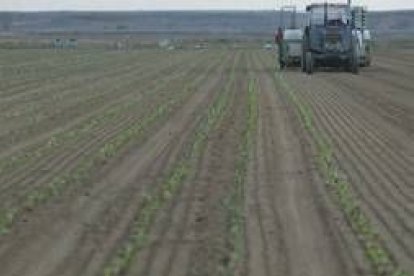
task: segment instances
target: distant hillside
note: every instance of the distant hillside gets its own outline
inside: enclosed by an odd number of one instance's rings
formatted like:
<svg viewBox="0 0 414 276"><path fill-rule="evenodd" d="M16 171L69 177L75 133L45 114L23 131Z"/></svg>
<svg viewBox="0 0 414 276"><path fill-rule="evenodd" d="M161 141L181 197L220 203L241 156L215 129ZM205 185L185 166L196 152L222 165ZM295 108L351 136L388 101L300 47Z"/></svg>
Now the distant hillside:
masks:
<svg viewBox="0 0 414 276"><path fill-rule="evenodd" d="M240 35L270 35L279 25L279 14L275 12L251 12L51 12L29 13L0 13L0 32L17 34L34 33L68 32L87 33L135 33L140 34L145 33L169 35L180 34ZM374 33L379 35L392 33L399 34L414 34L414 11L397 11L393 12L377 12L369 14L369 24Z"/></svg>
<svg viewBox="0 0 414 276"><path fill-rule="evenodd" d="M371 29L380 34L399 33L403 34L405 33L414 34L414 11L395 11L391 12L382 12L370 13L369 19L368 21Z"/></svg>

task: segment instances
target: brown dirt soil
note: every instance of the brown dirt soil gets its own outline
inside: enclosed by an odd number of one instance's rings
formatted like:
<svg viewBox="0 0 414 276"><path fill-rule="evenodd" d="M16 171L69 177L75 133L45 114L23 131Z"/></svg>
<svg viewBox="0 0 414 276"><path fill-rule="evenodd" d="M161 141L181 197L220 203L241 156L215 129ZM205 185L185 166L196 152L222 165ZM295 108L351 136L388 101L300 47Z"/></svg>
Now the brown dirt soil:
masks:
<svg viewBox="0 0 414 276"><path fill-rule="evenodd" d="M145 190L145 186L157 184L170 165L174 163L181 150L196 124L195 118L197 114L207 107L216 92L214 88L221 75L219 70L210 76L197 90L187 103L183 106L142 145L132 150L117 163L109 165L110 169L101 180L87 188L79 190L73 195L42 207L32 213L27 214L19 222L11 234L0 240L0 253L1 273L5 275L94 275L98 274L110 254L112 254L133 219Z"/></svg>
<svg viewBox="0 0 414 276"><path fill-rule="evenodd" d="M12 159L17 153L33 154L55 135L77 130L87 120L97 118L112 107L137 102L131 108L120 111L106 123L96 125L75 139L66 141L60 146L25 160L20 166L0 170L0 207L18 207L25 195L36 188L46 186L53 178L72 171L84 157L95 153L102 145L144 118L149 112L166 103L177 100L168 114L150 125L141 137L122 148L119 154L91 173L91 180L83 186L69 186L60 194L20 214L8 233L0 237L0 276L90 276L103 275L103 271L127 244L134 233L135 221L145 207L144 203L149 194L160 191L172 169L185 159L200 126L221 96L228 97L224 111L203 141L202 150L189 168L190 172L170 198L155 210L147 241L134 252L131 261L120 275L142 276L225 275L234 252L230 242L233 238L228 228L228 210L225 204L237 176L237 166L247 121L249 80L256 79L258 116L245 174L244 202L239 207L243 214L243 252L233 276L368 276L375 275L366 258L358 235L354 233L321 176L316 163L317 155L311 139L297 116L296 108L289 99L286 89L275 76L274 59L268 52L252 50L209 50L202 53L169 53L171 59L165 64L162 59L167 54L149 53L156 61L140 57L141 67L128 60L128 68L118 71L126 57L118 57L108 54L97 63L95 54L80 53L64 54L73 58L66 70L55 64L63 57L51 56L49 64L44 55L34 58L27 52L28 59L9 57L11 69L24 72L21 82L10 74L1 85L0 104L21 110L32 105L37 108L47 103L54 88L61 87L64 101L56 105L63 110L89 97L98 99L90 108L84 106L67 117L58 114L58 121L44 127L0 147L0 161ZM281 74L297 98L312 107L315 128L331 141L336 162L348 180L353 194L380 234L395 263L414 274L414 180L414 120L413 81L408 71L413 65L400 59L401 53L377 56L372 67L362 69L358 76L340 72L321 71L310 77L293 69ZM88 86L88 80L107 76L114 72L113 81ZM24 132L25 113L16 119L15 130ZM45 75L55 71L56 81L46 80ZM107 65L116 64L113 69L102 69L99 64ZM86 76L78 72L76 68L85 70ZM94 87L103 89L101 97ZM71 89L72 83L82 91ZM66 81L59 83L66 73Z"/></svg>
<svg viewBox="0 0 414 276"><path fill-rule="evenodd" d="M390 72L399 72L404 68L399 61L389 62L392 58L379 56L371 68L363 69L360 75L356 76L339 72L319 72L310 77L294 72L287 72L285 76L297 95L312 107L316 126L320 132L326 134L332 142L335 150L335 155L340 167L344 170L356 197L383 239L386 246L390 251L395 262L410 273L414 273L414 200L414 138L414 117L413 80L405 74L391 74ZM379 68L389 68L384 71Z"/></svg>
<svg viewBox="0 0 414 276"><path fill-rule="evenodd" d="M200 160L194 165L195 175L185 183L180 192L166 208L155 222L150 234L150 243L136 257L131 267L125 275L215 275L214 270L220 266L220 250L223 250L223 241L226 237L223 230L225 223L223 209L221 205L221 201L225 195L234 175L234 166L241 129L243 124L242 115L245 105L246 85L245 74L237 73L235 83L229 92L224 90L225 85L229 80L229 71L224 75L222 86L218 93L229 93L230 101L227 108L225 117L219 122L217 127L208 136L208 140Z"/></svg>
<svg viewBox="0 0 414 276"><path fill-rule="evenodd" d="M259 114L256 142L249 170L247 188L246 213L246 270L244 275L370 275L369 269L363 264L361 251L356 241L352 239L350 231L344 224L343 220L327 197L323 181L319 178L304 138L304 134L295 120L294 110L289 104L281 87L275 85L271 67L258 65L260 83Z"/></svg>
<svg viewBox="0 0 414 276"><path fill-rule="evenodd" d="M123 115L110 123L92 131L82 139L75 141L72 145L71 141L60 147L48 156L35 159L24 165L20 165L17 170L11 170L2 172L0 176L0 180L5 184L0 187L1 194L0 199L3 205L13 206L13 202L19 202L26 194L32 190L48 183L55 177L64 173L69 172L77 165L77 161L94 152L122 130L126 129L139 120L155 105L171 97L171 90L180 92L184 90L184 86L188 85L194 82L200 81L198 75L185 70L178 74L172 74L165 78L166 82L156 86L151 81L136 92L134 91L126 96L120 98L122 102L141 99L141 105L137 105L138 109L136 108L128 112L125 111ZM151 95L145 96L146 89L151 89ZM201 64L196 64L188 68L188 71ZM110 105L116 105L116 102L110 101ZM103 114L98 112L97 116Z"/></svg>
<svg viewBox="0 0 414 276"><path fill-rule="evenodd" d="M6 102L8 106L12 108L11 112L6 109L4 114L14 114L11 118L4 118L2 124L5 127L0 130L0 149L9 148L23 142L36 137L47 132L53 133L54 130L75 120L85 116L104 105L115 101L132 93L145 93L145 89L150 89L163 76L182 74L188 65L184 58L195 60L190 56L179 57L168 62L148 62L144 63L137 59L133 59L135 63L123 66L118 64L119 71L115 65L109 73L110 76L102 80L96 79L82 84L83 80L69 78L68 82L65 87L60 89L55 87L55 83L48 85L44 85L39 88L34 90L39 92L40 96L33 98L30 97L26 100L22 102L9 102L3 98L0 102ZM142 90L135 91L134 87L140 87ZM56 98L56 90L60 92ZM76 88L77 85L81 85L81 88ZM32 112L27 112L24 110L32 110ZM30 94L31 88L26 94Z"/></svg>

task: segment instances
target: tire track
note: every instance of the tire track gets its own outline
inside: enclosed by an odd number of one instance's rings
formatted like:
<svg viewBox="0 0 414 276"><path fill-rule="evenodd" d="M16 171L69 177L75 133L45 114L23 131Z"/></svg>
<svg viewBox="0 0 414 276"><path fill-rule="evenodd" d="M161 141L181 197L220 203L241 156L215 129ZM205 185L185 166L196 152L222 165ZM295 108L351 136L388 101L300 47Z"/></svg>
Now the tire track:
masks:
<svg viewBox="0 0 414 276"><path fill-rule="evenodd" d="M278 254L270 254L273 264L282 263L276 268L285 267L282 271L273 270L271 275L371 275L370 269L363 264L363 253L350 228L346 226L344 219L335 209L321 181L312 168L313 163L306 160L311 153L306 150L305 141L299 137L307 137L298 128L293 117L292 110L287 102L281 85L275 85L266 70L260 77L262 87L260 95L262 96L260 109L265 110L263 115L259 118L264 121L264 134L259 134L258 140L263 139L267 140L262 147L263 155L264 173L259 169L257 173L262 176L262 181L266 183L267 205L272 205L273 212L272 216L279 218L280 222L275 224L276 232L280 239L285 243L285 247L279 247ZM260 266L250 266L250 275L266 275ZM269 63L268 59L262 62L262 66ZM314 256L312 252L319 252L319 256ZM274 237L269 243L276 243Z"/></svg>
<svg viewBox="0 0 414 276"><path fill-rule="evenodd" d="M284 243L278 246L278 255L285 254L285 257L272 260L279 264L276 275L341 275L346 271L334 248L329 228L325 228L322 218L322 214L318 212L317 200L312 194L311 190L313 185L302 156L300 143L293 133L288 121L287 106L281 100L279 95L272 93L272 86L270 78L261 79L263 96L262 103L269 111L265 119L265 142L264 146L266 150L265 165L270 179L266 180L268 200L272 204L273 216L280 220L274 225ZM323 247L323 253L316 257L312 252L321 251ZM284 264L284 269L280 271L280 265Z"/></svg>

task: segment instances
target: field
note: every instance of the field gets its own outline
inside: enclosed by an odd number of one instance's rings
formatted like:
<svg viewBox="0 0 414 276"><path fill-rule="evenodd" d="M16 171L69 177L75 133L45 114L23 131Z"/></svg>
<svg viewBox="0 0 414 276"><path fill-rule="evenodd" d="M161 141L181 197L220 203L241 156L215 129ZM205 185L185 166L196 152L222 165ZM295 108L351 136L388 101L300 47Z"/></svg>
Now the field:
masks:
<svg viewBox="0 0 414 276"><path fill-rule="evenodd" d="M414 51L408 49L378 52L372 67L362 69L360 76L326 70L309 76L295 70L276 71L274 53L252 49L224 49L164 51L149 49L126 52L91 50L0 50L0 275L10 276L153 275L215 275L348 276L352 275L405 276L414 275L414 119Z"/></svg>

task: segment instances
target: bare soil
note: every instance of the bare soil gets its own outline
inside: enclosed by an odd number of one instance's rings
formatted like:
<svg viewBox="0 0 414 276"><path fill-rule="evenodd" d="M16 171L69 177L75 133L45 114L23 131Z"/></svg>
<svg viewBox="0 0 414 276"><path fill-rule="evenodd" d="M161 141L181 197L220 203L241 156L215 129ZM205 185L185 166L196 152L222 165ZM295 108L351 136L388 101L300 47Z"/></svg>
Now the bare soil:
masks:
<svg viewBox="0 0 414 276"><path fill-rule="evenodd" d="M202 141L201 153L191 164L179 187L156 209L144 243L137 247L130 260L118 275L224 275L235 252L228 242L232 240L225 203L237 174L237 165L248 112L248 92L250 81L255 79L258 116L245 174L244 201L240 209L243 214L243 251L233 275L322 276L375 275L357 234L352 229L321 175L316 163L317 157L311 138L297 116L296 108L289 99L286 89L275 76L273 54L257 50L209 50L202 52L145 52L146 57L137 53L65 53L65 57L27 52L25 59L11 55L0 71L9 73L1 75L0 105L5 111L0 117L0 211L19 208L30 193L48 185L56 178L74 173L83 160L98 154L102 147L163 106L169 106L164 115L145 127L141 135L122 147L113 158L98 165L83 185L67 184L61 192L17 214L7 233L0 237L0 276L75 276L104 275L104 269L111 265L122 249L131 245L136 218L144 215L146 198L153 193L163 193L162 188L172 169L185 159L204 119L216 111L214 104L224 95L227 99L224 110ZM335 161L344 173L354 196L375 227L396 264L409 273L414 273L414 102L412 72L413 53L404 60L400 52L380 53L371 67L362 69L359 75L323 70L309 77L294 69L282 73L292 92L311 108L316 129L332 143ZM66 69L57 64L68 56L73 58ZM20 80L9 70L21 70ZM43 113L38 122L30 118Z"/></svg>

